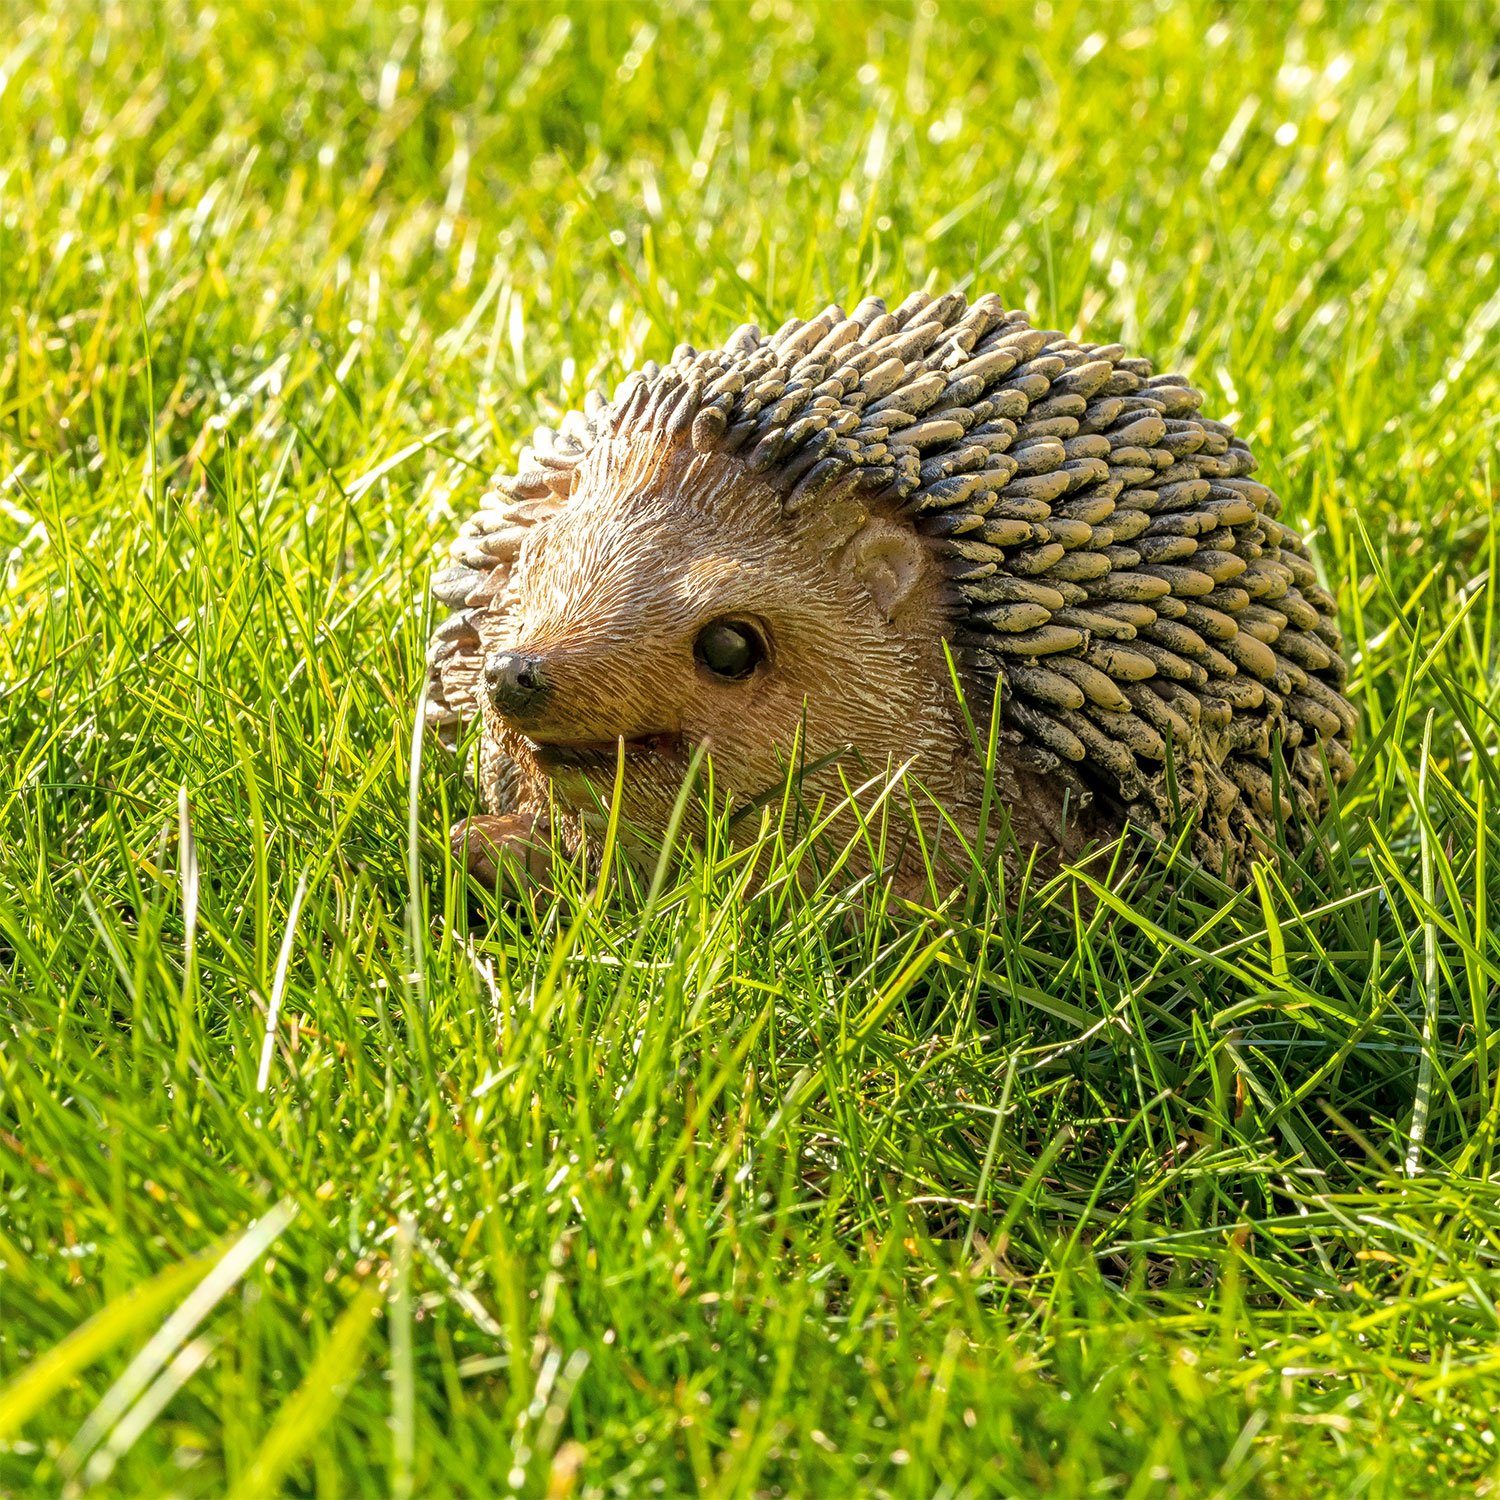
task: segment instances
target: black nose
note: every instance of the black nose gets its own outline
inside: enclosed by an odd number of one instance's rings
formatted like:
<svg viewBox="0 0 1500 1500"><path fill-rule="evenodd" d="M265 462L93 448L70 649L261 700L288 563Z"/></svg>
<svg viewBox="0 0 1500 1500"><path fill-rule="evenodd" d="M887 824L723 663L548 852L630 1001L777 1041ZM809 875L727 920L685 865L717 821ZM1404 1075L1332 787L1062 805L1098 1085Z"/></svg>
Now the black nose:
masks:
<svg viewBox="0 0 1500 1500"><path fill-rule="evenodd" d="M548 687L540 658L523 652L503 651L489 657L484 668L485 682L496 708L506 717L522 717L536 710L545 697Z"/></svg>

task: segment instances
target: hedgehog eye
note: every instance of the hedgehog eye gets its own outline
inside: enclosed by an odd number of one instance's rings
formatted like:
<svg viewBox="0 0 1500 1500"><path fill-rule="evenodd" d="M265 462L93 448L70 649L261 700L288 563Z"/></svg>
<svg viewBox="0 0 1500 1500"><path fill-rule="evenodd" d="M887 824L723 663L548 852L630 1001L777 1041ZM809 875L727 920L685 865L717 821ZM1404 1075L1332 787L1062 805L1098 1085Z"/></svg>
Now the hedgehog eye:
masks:
<svg viewBox="0 0 1500 1500"><path fill-rule="evenodd" d="M766 657L765 643L754 627L742 621L722 619L711 622L700 631L694 646L694 654L699 663L717 676L731 680L742 680L750 676Z"/></svg>

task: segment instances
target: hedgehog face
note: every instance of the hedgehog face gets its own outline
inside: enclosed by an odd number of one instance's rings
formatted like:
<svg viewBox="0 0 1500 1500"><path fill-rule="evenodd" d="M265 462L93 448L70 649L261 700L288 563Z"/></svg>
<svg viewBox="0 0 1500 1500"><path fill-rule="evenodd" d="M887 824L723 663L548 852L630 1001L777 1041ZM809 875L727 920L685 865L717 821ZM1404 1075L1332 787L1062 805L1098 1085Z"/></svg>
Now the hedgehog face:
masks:
<svg viewBox="0 0 1500 1500"><path fill-rule="evenodd" d="M716 784L740 803L778 787L801 736L804 762L849 750L853 781L951 741L954 727L940 691L947 606L942 577L915 530L851 502L803 520L786 516L778 496L733 458L697 456L647 465L592 464L567 505L537 534L520 560L513 644L491 653L484 668L488 705L524 778L546 784L563 807L584 813L611 796L621 741L625 750L624 812L643 826L663 826L695 749L712 754ZM823 790L836 791L839 773L829 768Z"/></svg>

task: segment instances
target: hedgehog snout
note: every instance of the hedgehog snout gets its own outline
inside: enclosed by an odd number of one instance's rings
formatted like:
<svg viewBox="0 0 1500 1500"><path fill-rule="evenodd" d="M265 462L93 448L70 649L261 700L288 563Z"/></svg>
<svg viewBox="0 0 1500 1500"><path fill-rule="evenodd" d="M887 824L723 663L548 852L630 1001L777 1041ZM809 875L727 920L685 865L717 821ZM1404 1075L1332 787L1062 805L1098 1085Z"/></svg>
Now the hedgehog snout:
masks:
<svg viewBox="0 0 1500 1500"><path fill-rule="evenodd" d="M488 658L484 668L485 685L494 705L503 717L513 720L524 720L534 715L544 704L550 689L542 658L534 654L512 650L498 652Z"/></svg>

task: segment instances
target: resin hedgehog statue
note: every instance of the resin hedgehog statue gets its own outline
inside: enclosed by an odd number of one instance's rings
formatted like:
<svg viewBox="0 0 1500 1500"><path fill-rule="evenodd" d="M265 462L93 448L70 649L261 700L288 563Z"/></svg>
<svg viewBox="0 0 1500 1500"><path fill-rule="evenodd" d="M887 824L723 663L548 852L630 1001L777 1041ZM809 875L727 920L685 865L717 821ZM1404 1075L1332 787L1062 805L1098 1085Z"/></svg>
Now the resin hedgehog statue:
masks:
<svg viewBox="0 0 1500 1500"><path fill-rule="evenodd" d="M1294 841L1349 772L1353 720L1333 603L1271 491L1250 479L1255 459L1224 424L1199 416L1200 393L1123 351L1037 330L995 298L913 295L893 311L878 299L788 322L769 338L747 325L716 350L679 347L665 369L650 365L537 439L464 526L433 591L453 612L434 636L427 711L445 729L482 714L481 793L491 812L454 830L480 877L515 862L537 875L539 820L561 818L570 844L610 798L623 741L623 817L638 828L664 828L695 747L711 751L716 786L742 803L779 790L791 755L807 766L803 800L837 799L878 773L904 768L926 832L979 828L985 769L952 687L950 650L981 735L998 698L999 737L990 822L1055 861L1134 825L1164 836L1190 822L1194 857L1226 876L1280 828ZM917 861L896 854L894 876L910 878Z"/></svg>

